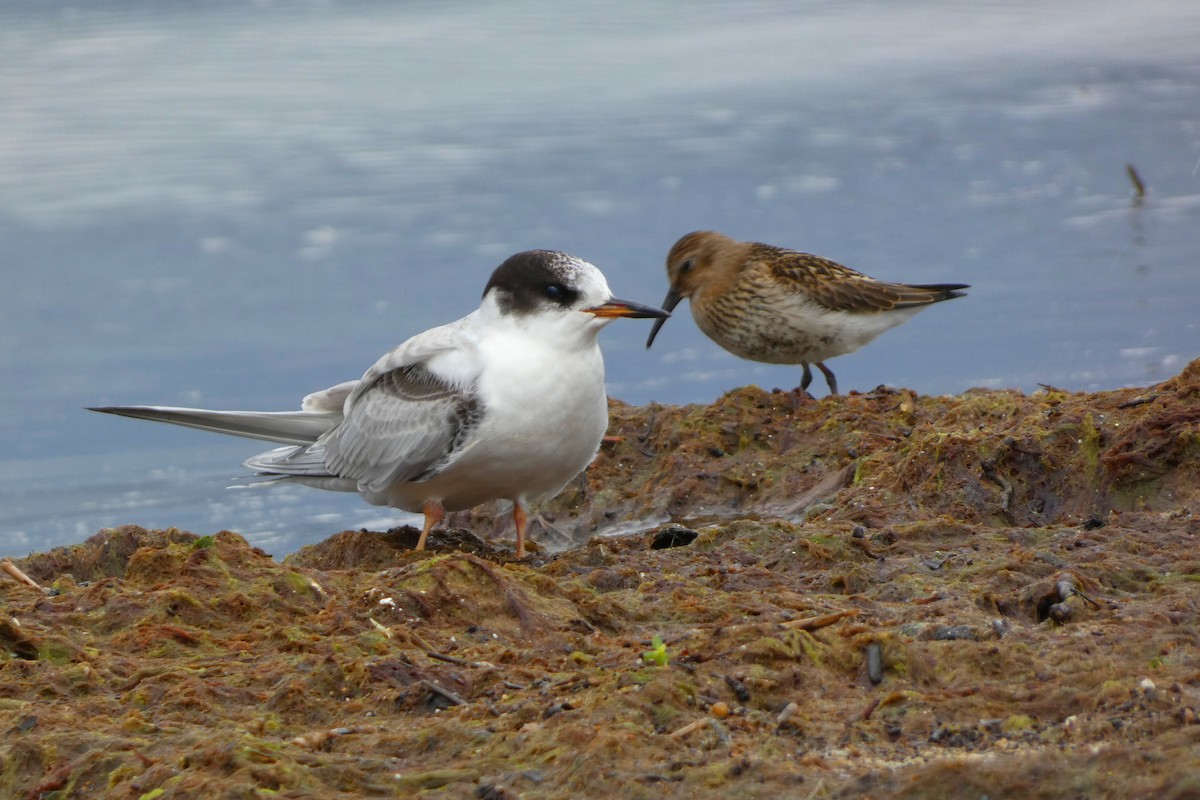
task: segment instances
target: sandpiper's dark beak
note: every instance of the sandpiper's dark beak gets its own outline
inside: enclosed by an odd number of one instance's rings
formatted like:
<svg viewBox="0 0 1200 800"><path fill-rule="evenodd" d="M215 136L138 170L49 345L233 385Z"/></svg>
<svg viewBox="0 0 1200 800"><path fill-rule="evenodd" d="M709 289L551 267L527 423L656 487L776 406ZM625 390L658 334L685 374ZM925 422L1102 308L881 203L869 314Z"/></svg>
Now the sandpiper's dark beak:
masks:
<svg viewBox="0 0 1200 800"><path fill-rule="evenodd" d="M663 302L662 307L666 312L671 312L681 301L684 296L672 287L667 294ZM670 314L663 314L654 324L647 339L646 346L647 349L651 346L659 330L666 320L666 318Z"/></svg>
<svg viewBox="0 0 1200 800"><path fill-rule="evenodd" d="M654 307L616 298L612 298L607 302L597 306L585 309L584 311L600 317L614 318L618 317L639 318L659 318L659 321L669 316L668 312Z"/></svg>

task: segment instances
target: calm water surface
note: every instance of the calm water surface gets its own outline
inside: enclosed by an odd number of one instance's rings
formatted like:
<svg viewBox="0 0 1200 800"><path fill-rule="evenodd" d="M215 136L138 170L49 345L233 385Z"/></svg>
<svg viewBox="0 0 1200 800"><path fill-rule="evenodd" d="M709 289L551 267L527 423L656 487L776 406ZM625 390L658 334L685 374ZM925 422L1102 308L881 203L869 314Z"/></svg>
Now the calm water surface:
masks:
<svg viewBox="0 0 1200 800"><path fill-rule="evenodd" d="M414 333L471 311L492 268L512 252L537 247L569 250L600 265L617 295L657 303L666 292L663 257L675 238L699 227L820 253L884 279L973 284L969 298L937 306L832 366L845 390L892 384L938 394L980 387L1103 389L1161 381L1200 354L1200 47L1200 3L1097 1L967 3L702 3L682 15L676 3L296 3L0 3L0 443L0 555L25 555L123 523L240 532L278 557L344 528L390 526L409 517L344 496L291 487L228 491L256 443L84 413L84 405L139 403L289 409L307 392L359 375L381 353ZM708 402L735 385L796 386L799 370L737 361L703 338L683 307L646 352L647 324L622 320L603 332L610 394L630 402ZM1125 164L1134 163L1149 191L1136 203Z"/></svg>

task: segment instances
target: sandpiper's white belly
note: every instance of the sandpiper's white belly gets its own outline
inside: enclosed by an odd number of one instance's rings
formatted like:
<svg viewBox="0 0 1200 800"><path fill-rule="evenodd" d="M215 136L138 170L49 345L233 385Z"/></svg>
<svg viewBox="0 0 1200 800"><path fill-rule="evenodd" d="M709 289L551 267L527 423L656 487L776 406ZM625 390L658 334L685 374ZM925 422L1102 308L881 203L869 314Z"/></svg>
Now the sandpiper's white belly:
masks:
<svg viewBox="0 0 1200 800"><path fill-rule="evenodd" d="M691 303L691 310L698 327L707 335L727 350L740 357L761 362L780 364L814 363L857 350L887 330L904 322L921 309L917 307L877 312L832 311L797 293L757 291L732 293L710 299L705 304Z"/></svg>

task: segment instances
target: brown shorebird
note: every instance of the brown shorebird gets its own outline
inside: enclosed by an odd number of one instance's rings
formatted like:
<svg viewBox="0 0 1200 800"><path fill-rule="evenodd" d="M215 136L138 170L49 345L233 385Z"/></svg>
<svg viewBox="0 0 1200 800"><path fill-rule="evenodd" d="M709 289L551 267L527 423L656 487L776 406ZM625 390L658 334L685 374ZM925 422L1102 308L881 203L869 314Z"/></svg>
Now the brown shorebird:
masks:
<svg viewBox="0 0 1200 800"><path fill-rule="evenodd" d="M713 231L687 233L672 246L666 263L670 287L662 307L669 312L684 298L689 298L691 311L699 328L723 349L743 358L766 363L804 365L800 387L806 391L813 378L809 365L814 363L825 375L831 394L837 394L836 377L823 361L861 348L883 332L902 323L928 305L964 295L965 284L912 285L879 281L823 257L754 242L740 242ZM650 347L665 319L656 320L645 346Z"/></svg>

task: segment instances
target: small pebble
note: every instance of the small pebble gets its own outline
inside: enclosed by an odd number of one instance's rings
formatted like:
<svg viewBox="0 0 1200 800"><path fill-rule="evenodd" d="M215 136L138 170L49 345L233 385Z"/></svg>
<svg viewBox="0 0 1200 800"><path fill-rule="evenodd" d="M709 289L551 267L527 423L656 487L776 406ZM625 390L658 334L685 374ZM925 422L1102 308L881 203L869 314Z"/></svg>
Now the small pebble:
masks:
<svg viewBox="0 0 1200 800"><path fill-rule="evenodd" d="M940 626L933 631L932 638L938 641L969 640L976 640L979 638L977 633L974 628L968 625L956 625L954 626Z"/></svg>
<svg viewBox="0 0 1200 800"><path fill-rule="evenodd" d="M742 703L748 702L752 696L750 691L744 682L732 676L725 676L725 680L727 684L733 692L737 700Z"/></svg>
<svg viewBox="0 0 1200 800"><path fill-rule="evenodd" d="M719 701L710 705L710 712L715 716L722 719L727 717L730 712L730 708L728 704L723 701Z"/></svg>
<svg viewBox="0 0 1200 800"><path fill-rule="evenodd" d="M883 680L883 665L881 647L879 643L874 642L866 645L866 668L868 678L872 684L877 685Z"/></svg>

